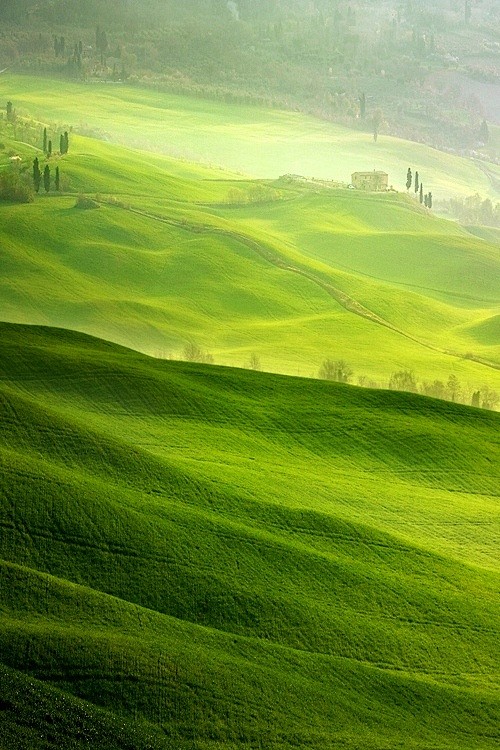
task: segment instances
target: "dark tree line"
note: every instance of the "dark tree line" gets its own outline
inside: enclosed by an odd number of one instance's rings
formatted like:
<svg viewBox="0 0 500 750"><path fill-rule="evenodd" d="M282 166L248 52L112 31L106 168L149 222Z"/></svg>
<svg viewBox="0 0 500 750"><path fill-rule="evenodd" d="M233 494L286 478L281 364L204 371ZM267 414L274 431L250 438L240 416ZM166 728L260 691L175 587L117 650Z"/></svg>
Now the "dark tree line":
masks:
<svg viewBox="0 0 500 750"><path fill-rule="evenodd" d="M414 176L410 167L408 167L406 179L406 188L408 192L414 184L414 191L416 196L418 195L419 202L427 208L431 209L433 200L431 192L424 193L423 184L420 179L419 172L415 171Z"/></svg>
<svg viewBox="0 0 500 750"><path fill-rule="evenodd" d="M40 187L43 180L43 185L46 193L50 192L52 179L50 165L46 164L42 174L40 167L38 157L34 158L32 170L33 186L36 193L39 193ZM55 189L58 193L60 190L60 171L59 166L55 166L54 183Z"/></svg>

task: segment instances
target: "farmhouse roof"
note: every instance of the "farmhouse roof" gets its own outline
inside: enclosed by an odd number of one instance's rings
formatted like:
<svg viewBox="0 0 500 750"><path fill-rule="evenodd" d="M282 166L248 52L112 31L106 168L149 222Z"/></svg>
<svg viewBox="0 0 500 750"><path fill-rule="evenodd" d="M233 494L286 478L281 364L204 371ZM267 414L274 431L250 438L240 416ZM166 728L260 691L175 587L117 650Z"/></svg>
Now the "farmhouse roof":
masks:
<svg viewBox="0 0 500 750"><path fill-rule="evenodd" d="M376 175L383 175L388 176L388 173L378 170L374 170L372 171L363 171L355 172L352 174L357 175L361 175L366 176L375 174Z"/></svg>

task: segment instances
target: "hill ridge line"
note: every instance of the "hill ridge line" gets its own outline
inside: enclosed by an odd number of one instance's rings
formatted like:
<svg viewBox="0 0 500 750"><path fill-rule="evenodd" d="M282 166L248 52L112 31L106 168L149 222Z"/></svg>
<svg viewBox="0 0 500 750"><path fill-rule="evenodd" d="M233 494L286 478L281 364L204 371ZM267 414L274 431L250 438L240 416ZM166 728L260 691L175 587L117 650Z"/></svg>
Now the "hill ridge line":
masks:
<svg viewBox="0 0 500 750"><path fill-rule="evenodd" d="M460 359L467 359L476 363L500 371L500 365L472 354L465 355L455 352L451 352L426 342L404 331L364 306L355 299L329 282L324 281L309 270L288 264L275 249L267 248L261 243L241 233L212 225L196 224L182 220L163 217L156 214L129 206L118 206L112 201L103 201L107 205L117 208L179 228L191 230L196 233L209 233L231 238L241 242L248 248L254 251L271 264L283 270L300 275L320 287L341 306L346 310L376 324L386 328L423 347L440 354Z"/></svg>

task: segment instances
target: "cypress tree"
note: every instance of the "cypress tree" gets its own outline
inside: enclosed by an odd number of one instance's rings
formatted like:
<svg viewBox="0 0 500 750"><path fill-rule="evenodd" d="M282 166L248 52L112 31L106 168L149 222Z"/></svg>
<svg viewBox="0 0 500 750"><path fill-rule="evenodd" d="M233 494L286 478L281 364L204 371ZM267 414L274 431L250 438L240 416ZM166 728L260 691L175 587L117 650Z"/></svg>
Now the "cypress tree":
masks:
<svg viewBox="0 0 500 750"><path fill-rule="evenodd" d="M50 188L50 180L51 178L50 173L50 169L49 165L46 165L44 169L43 176L44 188L47 193L49 192Z"/></svg>
<svg viewBox="0 0 500 750"><path fill-rule="evenodd" d="M63 134L60 134L59 144L59 148L60 154L63 154L64 152L64 138Z"/></svg>
<svg viewBox="0 0 500 750"><path fill-rule="evenodd" d="M38 193L39 191L41 179L41 174L39 166L39 162L38 157L35 157L33 164L33 183L35 191Z"/></svg>
<svg viewBox="0 0 500 750"><path fill-rule="evenodd" d="M432 209L432 192L429 192L428 195L428 208L431 209Z"/></svg>
<svg viewBox="0 0 500 750"><path fill-rule="evenodd" d="M408 191L411 187L412 183L412 175L411 168L408 168L407 174L406 187Z"/></svg>
<svg viewBox="0 0 500 750"><path fill-rule="evenodd" d="M480 129L479 136L480 141L484 144L487 144L489 141L489 131L487 123L485 119L483 119Z"/></svg>
<svg viewBox="0 0 500 750"><path fill-rule="evenodd" d="M415 193L417 193L419 189L419 175L418 171L415 171L414 187Z"/></svg>
<svg viewBox="0 0 500 750"><path fill-rule="evenodd" d="M424 196L423 191L423 185L424 184L420 183L420 187L419 200L422 205L423 203Z"/></svg>
<svg viewBox="0 0 500 750"><path fill-rule="evenodd" d="M60 190L60 177L59 166L56 166L55 175L55 188L58 193Z"/></svg>
<svg viewBox="0 0 500 750"><path fill-rule="evenodd" d="M52 154L52 140L49 140L48 143L47 151L47 155L50 157Z"/></svg>
<svg viewBox="0 0 500 750"><path fill-rule="evenodd" d="M46 153L47 153L47 129L48 128L44 127L43 134L43 152Z"/></svg>

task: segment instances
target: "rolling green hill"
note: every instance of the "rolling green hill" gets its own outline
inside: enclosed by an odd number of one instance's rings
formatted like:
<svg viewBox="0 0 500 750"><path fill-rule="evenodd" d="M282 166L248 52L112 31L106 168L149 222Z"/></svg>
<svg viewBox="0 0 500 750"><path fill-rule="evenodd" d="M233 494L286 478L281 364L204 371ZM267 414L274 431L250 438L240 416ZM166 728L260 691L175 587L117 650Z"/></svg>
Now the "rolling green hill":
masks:
<svg viewBox="0 0 500 750"><path fill-rule="evenodd" d="M459 379L465 402L477 388L500 389L500 342L494 325L499 313L500 261L497 246L427 212L405 194L368 195L297 180L256 181L236 179L234 175L73 135L69 155L51 159L52 170L57 162L66 188L65 195L41 194L29 205L0 205L0 235L3 273L0 282L0 318L12 322L59 326L85 332L158 356L180 358L189 342L211 352L218 363L243 367L254 353L265 370L314 376L325 358L346 359L358 376L385 387L392 372L413 369L420 381L446 382L451 373ZM86 211L75 208L75 193L98 194L99 209Z"/></svg>
<svg viewBox="0 0 500 750"><path fill-rule="evenodd" d="M0 697L3 748L171 748L296 747L494 749L498 741L498 489L500 485L499 415L412 395L383 392L241 370L155 360L89 337L61 330L1 324L0 331L1 478Z"/></svg>
<svg viewBox="0 0 500 750"><path fill-rule="evenodd" d="M18 75L7 70L0 78L0 100L11 100L19 113L28 115L48 124L55 122L75 129L82 134L89 134L132 147L158 152L189 161L215 165L258 178L274 179L281 175L290 173L349 183L353 171L379 169L389 172L390 183L398 190L404 190L408 165L417 170L426 188L440 199L458 195L466 196L475 193L498 201L498 194L485 171L496 170L493 164L483 171L480 163L409 141L382 135L375 144L371 135L293 112L246 106L166 93L154 88L148 89L119 84L81 83Z"/></svg>

